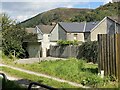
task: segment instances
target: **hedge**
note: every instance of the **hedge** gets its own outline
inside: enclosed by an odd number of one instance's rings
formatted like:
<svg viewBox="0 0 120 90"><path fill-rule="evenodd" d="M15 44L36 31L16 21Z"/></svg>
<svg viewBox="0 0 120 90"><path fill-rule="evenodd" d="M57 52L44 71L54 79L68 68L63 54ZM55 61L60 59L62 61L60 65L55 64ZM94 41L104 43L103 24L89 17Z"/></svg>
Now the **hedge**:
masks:
<svg viewBox="0 0 120 90"><path fill-rule="evenodd" d="M98 52L98 43L95 41L91 42L90 40L90 42L86 42L82 43L82 44L79 48L78 57L76 58L82 58L87 59L88 62L92 62L96 63L97 62Z"/></svg>

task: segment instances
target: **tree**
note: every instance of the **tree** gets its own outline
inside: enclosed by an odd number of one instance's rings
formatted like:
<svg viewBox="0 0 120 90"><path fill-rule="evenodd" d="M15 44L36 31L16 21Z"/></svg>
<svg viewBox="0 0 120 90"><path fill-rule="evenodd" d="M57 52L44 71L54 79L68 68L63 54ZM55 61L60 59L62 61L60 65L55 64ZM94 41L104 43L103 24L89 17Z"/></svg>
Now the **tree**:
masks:
<svg viewBox="0 0 120 90"><path fill-rule="evenodd" d="M8 15L4 14L2 16L2 31L3 41L2 45L3 47L3 51L5 55L9 55L9 56L13 55L14 50L15 52L16 57L21 57L25 54L25 50L24 50L22 45L23 43L23 39L26 35L26 33L23 27L22 29L20 25L17 25L16 21L15 21L11 19L10 18Z"/></svg>

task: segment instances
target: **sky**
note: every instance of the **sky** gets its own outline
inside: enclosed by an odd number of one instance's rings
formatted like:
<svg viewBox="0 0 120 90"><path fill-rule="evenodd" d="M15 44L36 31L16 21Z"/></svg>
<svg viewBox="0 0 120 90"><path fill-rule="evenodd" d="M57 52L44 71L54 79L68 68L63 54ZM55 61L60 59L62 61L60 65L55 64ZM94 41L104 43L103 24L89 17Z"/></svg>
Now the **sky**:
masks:
<svg viewBox="0 0 120 90"><path fill-rule="evenodd" d="M64 7L65 8L90 8L94 9L109 2L111 2L111 0L42 0L44 1L40 0L1 0L0 7L0 13L3 12L7 13L11 18L15 20L20 22L30 18L36 15L45 11L51 10L52 9Z"/></svg>

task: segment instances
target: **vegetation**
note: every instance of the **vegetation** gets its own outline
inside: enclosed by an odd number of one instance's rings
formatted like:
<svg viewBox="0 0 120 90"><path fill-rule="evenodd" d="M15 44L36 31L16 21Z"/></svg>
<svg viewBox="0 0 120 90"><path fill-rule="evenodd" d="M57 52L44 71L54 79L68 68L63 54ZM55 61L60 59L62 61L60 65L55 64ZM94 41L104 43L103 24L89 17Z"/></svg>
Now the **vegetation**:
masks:
<svg viewBox="0 0 120 90"><path fill-rule="evenodd" d="M4 54L8 56L12 57L15 50L15 56L18 57L23 57L25 53L25 49L24 51L22 44L23 46L23 39L25 38L26 34L25 30L22 28L20 27L22 26L16 25L16 22L14 20L10 19L10 17L8 15L4 14L2 16L2 31L3 41L2 45Z"/></svg>
<svg viewBox="0 0 120 90"><path fill-rule="evenodd" d="M86 62L82 60L78 60L73 58L69 58L68 60L62 61L64 60L50 61L44 61L40 63L26 64L21 64L8 62L13 66L20 67L28 70L40 73L42 73L52 76L60 78L74 82L80 83L86 86L101 88L111 87L112 88L117 88L117 83L118 82L114 81L108 77L103 78L103 79L99 76L98 75L98 68L97 64L92 64L86 63Z"/></svg>
<svg viewBox="0 0 120 90"><path fill-rule="evenodd" d="M88 61L89 62L97 63L95 62L97 62L98 52L98 43L95 41L91 42L90 40L89 42L85 42L81 44L83 45L80 45L79 50L80 51L79 54L78 58L82 58Z"/></svg>
<svg viewBox="0 0 120 90"><path fill-rule="evenodd" d="M29 19L25 21L21 22L21 26L22 25L26 27L34 27L39 24L51 24L53 22L75 22L90 21L97 21L101 20L106 16L111 16L115 18L117 18L119 14L118 7L120 3L118 2L116 3L109 3L105 5L99 7L95 9L83 9L67 8L59 8L55 9L45 12L41 13L36 16Z"/></svg>
<svg viewBox="0 0 120 90"><path fill-rule="evenodd" d="M42 77L29 74L19 71L5 67L0 67L3 71L9 75L16 76L14 77L19 77L25 79L35 82L41 83L52 87L59 88L78 88L73 86L72 86L66 83L62 83L54 80Z"/></svg>
<svg viewBox="0 0 120 90"><path fill-rule="evenodd" d="M60 45L78 45L80 43L76 40L72 41L66 40L59 40L57 43Z"/></svg>
<svg viewBox="0 0 120 90"><path fill-rule="evenodd" d="M72 9L62 8L59 8L55 9L45 12L39 14L34 17L31 18L25 21L21 22L21 26L22 25L26 27L35 27L37 25L42 24L46 24L44 25L48 24L52 24L50 23L54 22L69 21L70 21L70 18L78 14L82 11L89 11L92 9Z"/></svg>
<svg viewBox="0 0 120 90"><path fill-rule="evenodd" d="M72 41L64 40L60 40L56 43L59 43L57 44L62 46L73 45L77 45L79 48L78 52L79 50L77 58L81 59L79 58L81 58L85 60L87 60L87 62L90 62L97 63L98 51L98 45L96 41L92 41L94 42L90 41L82 43L81 43L76 40ZM81 44L80 46L78 45Z"/></svg>

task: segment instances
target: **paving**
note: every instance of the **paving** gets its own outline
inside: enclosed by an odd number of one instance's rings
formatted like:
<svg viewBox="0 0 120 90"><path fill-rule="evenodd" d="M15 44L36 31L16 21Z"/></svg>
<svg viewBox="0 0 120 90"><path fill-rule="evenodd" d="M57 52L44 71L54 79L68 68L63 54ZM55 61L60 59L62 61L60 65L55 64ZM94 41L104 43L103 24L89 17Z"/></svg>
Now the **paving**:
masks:
<svg viewBox="0 0 120 90"><path fill-rule="evenodd" d="M13 69L23 72L24 72L28 74L30 74L43 77L47 78L60 82L67 83L73 86L84 88L90 88L85 86L84 86L78 83L73 82L66 80L65 80L51 76L44 74L31 71L19 68L7 65L1 64L0 65L1 66L7 67Z"/></svg>
<svg viewBox="0 0 120 90"><path fill-rule="evenodd" d="M68 60L66 58L62 58L50 57L40 57L40 59L38 58L33 58L21 59L15 61L15 63L27 64L31 64L36 62L49 61L62 60Z"/></svg>

